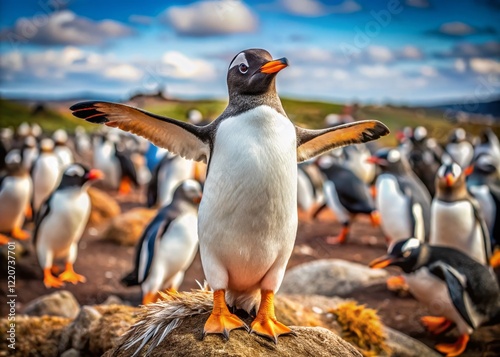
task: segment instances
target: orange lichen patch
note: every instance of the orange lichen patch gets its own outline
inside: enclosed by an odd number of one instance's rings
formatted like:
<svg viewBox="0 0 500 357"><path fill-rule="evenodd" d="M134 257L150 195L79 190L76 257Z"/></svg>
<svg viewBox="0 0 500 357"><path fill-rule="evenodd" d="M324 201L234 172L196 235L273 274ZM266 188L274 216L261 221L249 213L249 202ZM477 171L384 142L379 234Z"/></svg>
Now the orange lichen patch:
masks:
<svg viewBox="0 0 500 357"><path fill-rule="evenodd" d="M329 311L337 316L337 322L342 326L342 337L356 346L364 356L371 356L390 355L390 349L386 343L386 338L382 324L376 310L367 308L363 305L359 305L353 301L349 301L338 305L338 307Z"/></svg>

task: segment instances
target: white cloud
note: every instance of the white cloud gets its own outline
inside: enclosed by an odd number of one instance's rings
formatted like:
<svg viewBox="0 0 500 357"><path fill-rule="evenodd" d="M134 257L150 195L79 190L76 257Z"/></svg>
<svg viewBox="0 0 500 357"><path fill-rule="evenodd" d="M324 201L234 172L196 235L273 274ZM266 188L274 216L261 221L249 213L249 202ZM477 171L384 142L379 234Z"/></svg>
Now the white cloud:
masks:
<svg viewBox="0 0 500 357"><path fill-rule="evenodd" d="M190 58L180 52L174 51L170 51L165 53L162 57L161 64L162 62L160 73L163 75L176 78L200 80L209 80L214 78L216 74L216 71L213 64L202 59Z"/></svg>
<svg viewBox="0 0 500 357"><path fill-rule="evenodd" d="M143 75L143 71L142 71L135 67L129 64L120 64L120 65L109 67L104 70L104 76L108 78L115 79L123 81L133 81L131 82L137 81L141 79Z"/></svg>
<svg viewBox="0 0 500 357"><path fill-rule="evenodd" d="M467 65L464 59L458 58L460 59L456 59L454 63L454 67L457 72L462 73L467 69Z"/></svg>
<svg viewBox="0 0 500 357"><path fill-rule="evenodd" d="M133 33L132 29L114 20L108 20L96 21L86 18L78 16L74 13L68 10L64 10L47 15L38 15L32 18L21 18L16 21L13 28L4 29L0 34L0 40L12 42L13 44L24 43L70 45L95 45L104 43L110 39L128 36Z"/></svg>
<svg viewBox="0 0 500 357"><path fill-rule="evenodd" d="M428 65L420 67L420 73L425 77L435 77L438 75L438 71L434 67Z"/></svg>
<svg viewBox="0 0 500 357"><path fill-rule="evenodd" d="M340 4L336 5L325 5L317 0L281 0L280 3L284 9L286 11L293 14L302 16L313 17L324 16L329 14L338 13L349 13L356 12L361 10L361 6L357 2L353 0L343 0Z"/></svg>
<svg viewBox="0 0 500 357"><path fill-rule="evenodd" d="M490 59L478 58L474 58L470 60L470 66L473 71L477 73L484 74L493 73L497 74L500 73L500 62L496 60Z"/></svg>
<svg viewBox="0 0 500 357"><path fill-rule="evenodd" d="M256 17L248 7L242 2L238 0L209 0L196 2L185 6L173 6L167 9L161 18L173 27L178 34L192 36L203 36L218 35L236 33L244 33L253 32L257 29L258 21Z"/></svg>
<svg viewBox="0 0 500 357"><path fill-rule="evenodd" d="M11 71L20 71L24 68L23 61L23 57L20 51L14 51L4 54L2 54L0 64L0 68L4 71L6 72Z"/></svg>
<svg viewBox="0 0 500 357"><path fill-rule="evenodd" d="M400 55L402 58L411 59L421 59L424 57L422 51L418 48L414 46L406 46L401 50Z"/></svg>
<svg viewBox="0 0 500 357"><path fill-rule="evenodd" d="M393 59L393 55L390 49L386 47L382 46L369 46L367 49L368 54L373 61L378 62L387 62L392 60Z"/></svg>
<svg viewBox="0 0 500 357"><path fill-rule="evenodd" d="M469 25L462 22L451 22L442 24L439 28L439 31L444 34L452 36L464 36L469 35L476 32L474 28Z"/></svg>
<svg viewBox="0 0 500 357"><path fill-rule="evenodd" d="M385 78L393 76L395 76L399 73L397 71L393 69L389 69L387 66L383 65L379 65L371 66L367 65L363 65L358 67L358 72L365 76L365 77L374 78Z"/></svg>

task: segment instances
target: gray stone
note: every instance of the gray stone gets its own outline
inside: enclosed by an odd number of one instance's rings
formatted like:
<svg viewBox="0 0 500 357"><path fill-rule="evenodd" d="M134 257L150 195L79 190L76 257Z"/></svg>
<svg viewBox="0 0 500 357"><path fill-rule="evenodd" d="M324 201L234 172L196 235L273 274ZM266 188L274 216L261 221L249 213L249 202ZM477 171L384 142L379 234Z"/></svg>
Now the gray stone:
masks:
<svg viewBox="0 0 500 357"><path fill-rule="evenodd" d="M23 313L32 316L42 316L46 315L51 316L55 316L71 318L75 318L79 312L80 308L79 304L71 292L65 290L61 290L48 295L44 295L26 304Z"/></svg>
<svg viewBox="0 0 500 357"><path fill-rule="evenodd" d="M93 323L101 318L102 315L94 308L90 306L83 306L80 310L80 312L73 322L63 330L59 344L59 351L64 351L71 347L78 350L86 350L89 342L89 332Z"/></svg>
<svg viewBox="0 0 500 357"><path fill-rule="evenodd" d="M126 305L123 300L121 300L118 296L114 295L111 295L107 297L107 299L100 305Z"/></svg>
<svg viewBox="0 0 500 357"><path fill-rule="evenodd" d="M407 335L395 330L385 326L385 330L387 338L387 344L390 348L392 352L391 357L411 357L415 356L438 357L443 356L434 350L428 347L424 344Z"/></svg>
<svg viewBox="0 0 500 357"><path fill-rule="evenodd" d="M81 357L81 355L80 351L73 348L68 350L67 350L60 355L60 357Z"/></svg>
<svg viewBox="0 0 500 357"><path fill-rule="evenodd" d="M286 274L282 284L279 293L286 294L322 295L329 296L344 296L359 288L380 283L385 281L389 275L385 270L373 270L364 265L336 259L323 259L302 264L291 269Z"/></svg>

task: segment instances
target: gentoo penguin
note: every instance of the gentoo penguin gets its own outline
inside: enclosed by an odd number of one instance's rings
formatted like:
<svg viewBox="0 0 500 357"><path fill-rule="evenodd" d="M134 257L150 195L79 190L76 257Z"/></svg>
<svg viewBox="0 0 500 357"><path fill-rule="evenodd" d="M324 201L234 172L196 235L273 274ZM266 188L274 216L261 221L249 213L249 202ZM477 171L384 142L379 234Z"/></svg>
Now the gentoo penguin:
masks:
<svg viewBox="0 0 500 357"><path fill-rule="evenodd" d="M86 167L80 164L71 164L65 171L58 187L43 204L36 217L34 236L34 244L39 263L44 273L44 284L48 288L52 287L57 288L63 286L64 282L70 282L74 284L78 282L85 282L85 277L76 273L73 268L78 252L78 244L89 218L91 209L90 199L87 190L92 182L102 177L102 173L94 169L89 171ZM65 271L57 277L52 274L52 270L55 261L60 259L65 262Z"/></svg>
<svg viewBox="0 0 500 357"><path fill-rule="evenodd" d="M324 203L323 186L324 177L317 165L313 162L305 162L298 165L297 201L299 209L303 211L306 215L306 219L309 220L312 216L315 207Z"/></svg>
<svg viewBox="0 0 500 357"><path fill-rule="evenodd" d="M86 132L85 130L86 129L81 126L77 126L75 129L75 146L76 152L80 155L85 155L90 152L91 152L92 148L91 147L91 141L89 136Z"/></svg>
<svg viewBox="0 0 500 357"><path fill-rule="evenodd" d="M121 144L119 135L115 132L110 132L103 135L97 135L94 139L94 167L103 172L105 179L104 184L110 188L119 191L120 194L127 194L131 191L132 185L136 186L138 185L135 167L130 157L131 153L125 145Z"/></svg>
<svg viewBox="0 0 500 357"><path fill-rule="evenodd" d="M57 187L61 179L61 175L62 173L59 160L57 156L54 152L54 142L50 139L47 138L42 140L40 144L40 154L34 163L31 171L31 175L33 182L33 190L32 207L35 214L39 210L43 203Z"/></svg>
<svg viewBox="0 0 500 357"><path fill-rule="evenodd" d="M377 227L380 223L380 216L375 208L375 204L369 190L368 186L347 166L335 154L341 155L341 149L337 149L332 151L330 160L323 160L319 161L320 168L325 176L324 189L325 200L328 207L334 212L337 219L342 225L342 229L338 237L331 237L327 238L327 243L334 244L345 243L349 233L351 222L357 214L366 214L371 216L372 222Z"/></svg>
<svg viewBox="0 0 500 357"><path fill-rule="evenodd" d="M185 180L194 178L195 168L195 162L169 152L167 152L158 164L152 174L152 177L148 185L147 198L148 207L168 205L171 201L175 190L178 185Z"/></svg>
<svg viewBox="0 0 500 357"><path fill-rule="evenodd" d="M22 163L25 168L30 171L33 165L39 154L36 138L30 135L23 139L23 144L21 150Z"/></svg>
<svg viewBox="0 0 500 357"><path fill-rule="evenodd" d="M467 139L467 134L463 128L455 128L450 135L448 142L445 147L445 150L458 165L462 168L468 166L473 158L474 153L474 149L471 143Z"/></svg>
<svg viewBox="0 0 500 357"><path fill-rule="evenodd" d="M71 150L67 145L68 141L68 135L66 131L62 129L58 129L53 133L52 138L55 144L54 151L58 158L62 169L63 170L68 166L74 162L73 154Z"/></svg>
<svg viewBox="0 0 500 357"><path fill-rule="evenodd" d="M201 259L206 278L213 291L214 308L205 325L203 335L211 333L227 335L233 328L246 328L244 322L230 312L226 304L250 311L255 307L258 311L251 325L252 331L276 341L279 335L292 333L291 329L276 320L274 309L274 295L280 285L294 244L297 228L297 162L301 162L322 154L336 147L373 140L388 133L388 128L378 121L362 121L320 130L309 130L295 126L287 117L276 92L275 75L289 64L285 58L274 60L266 50L250 49L238 53L230 63L227 76L229 99L228 106L220 116L208 125L202 127L153 114L125 105L95 101L79 103L70 107L74 115L95 123L102 123L144 136L155 144L185 158L208 163L207 176L199 212L198 229Z"/></svg>
<svg viewBox="0 0 500 357"><path fill-rule="evenodd" d="M372 163L367 161L371 154L370 150L368 148L365 144L360 144L341 148L344 152L345 158L344 164L360 179L366 184L368 185L372 184L375 178L376 172L376 166Z"/></svg>
<svg viewBox="0 0 500 357"><path fill-rule="evenodd" d="M489 264L489 260L491 253L491 248L489 234L478 203L467 191L465 174L461 167L455 162L450 162L442 165L439 169L436 178L436 195L432 201L431 214L431 225L429 241L430 245L447 246L459 250L468 255L482 264Z"/></svg>
<svg viewBox="0 0 500 357"><path fill-rule="evenodd" d="M441 159L442 151L434 138L428 137L427 130L425 127L419 126L414 129L413 134L409 139L410 141L410 147L407 153L408 160L412 169L422 182L433 197L435 194L435 178L437 171L441 165Z"/></svg>
<svg viewBox="0 0 500 357"><path fill-rule="evenodd" d="M127 286L131 286L140 284L143 295L143 304L155 302L159 296L157 292L166 289L177 290L183 281L185 272L191 264L196 254L198 247L197 220L197 209L202 196L201 184L194 180L185 180L176 189L171 203L161 208L155 217L145 229L137 246L134 270L122 280Z"/></svg>
<svg viewBox="0 0 500 357"><path fill-rule="evenodd" d="M480 137L480 142L474 149L474 160L480 155L484 154L489 155L494 158L495 162L500 162L500 143L498 138L492 130L491 128L486 128L483 132ZM496 170L500 176L500 164L496 169Z"/></svg>
<svg viewBox="0 0 500 357"><path fill-rule="evenodd" d="M463 253L452 248L428 245L414 238L409 238L393 244L388 250L388 254L371 262L369 267L376 268L383 268L389 266L398 266L406 273L405 278L411 293L417 300L426 305L432 314L438 316L423 316L422 323L434 334L439 334L448 330L454 322L461 336L452 344L436 344L436 349L447 356L458 356L466 349L470 334L477 328L484 325L492 325L500 323L500 290L496 279L489 269Z"/></svg>
<svg viewBox="0 0 500 357"><path fill-rule="evenodd" d="M406 158L397 148L385 148L377 151L369 160L380 167L381 172L376 181L376 207L381 216L381 228L389 243L401 239L411 236L417 237L420 241L424 242L429 233L430 223L430 211L431 199L430 195L423 184L412 171Z"/></svg>
<svg viewBox="0 0 500 357"><path fill-rule="evenodd" d="M12 237L23 240L29 238L30 235L22 229L25 218L25 211L30 203L32 191L32 181L29 173L22 164L21 152L17 149L13 149L6 155L6 172L0 176L0 232L6 232L10 233Z"/></svg>

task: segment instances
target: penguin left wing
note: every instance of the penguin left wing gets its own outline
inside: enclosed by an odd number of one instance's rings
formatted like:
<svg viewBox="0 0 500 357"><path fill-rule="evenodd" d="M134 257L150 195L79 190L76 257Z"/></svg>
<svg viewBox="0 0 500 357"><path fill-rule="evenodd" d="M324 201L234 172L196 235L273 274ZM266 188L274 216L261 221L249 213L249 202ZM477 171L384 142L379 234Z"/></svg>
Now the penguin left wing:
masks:
<svg viewBox="0 0 500 357"><path fill-rule="evenodd" d="M389 130L383 123L373 120L365 120L336 126L329 128L317 130L311 130L295 126L297 138L297 161L300 162L307 160L322 154L335 148L345 146L351 144L363 143L377 139L388 134Z"/></svg>
<svg viewBox="0 0 500 357"><path fill-rule="evenodd" d="M104 124L111 127L117 127L121 129L144 137L157 146L168 149L171 152L191 160L207 162L210 154L211 129L210 125L202 127L160 116L136 108L121 104L97 101L87 101L78 103L70 107L73 115L77 117L93 123Z"/></svg>
<svg viewBox="0 0 500 357"><path fill-rule="evenodd" d="M466 292L468 282L466 277L449 265L441 261L437 261L429 266L429 271L434 275L445 282L451 299L453 304L461 316L469 326L474 328L476 327L471 318L471 316L467 309L467 307L464 296Z"/></svg>

